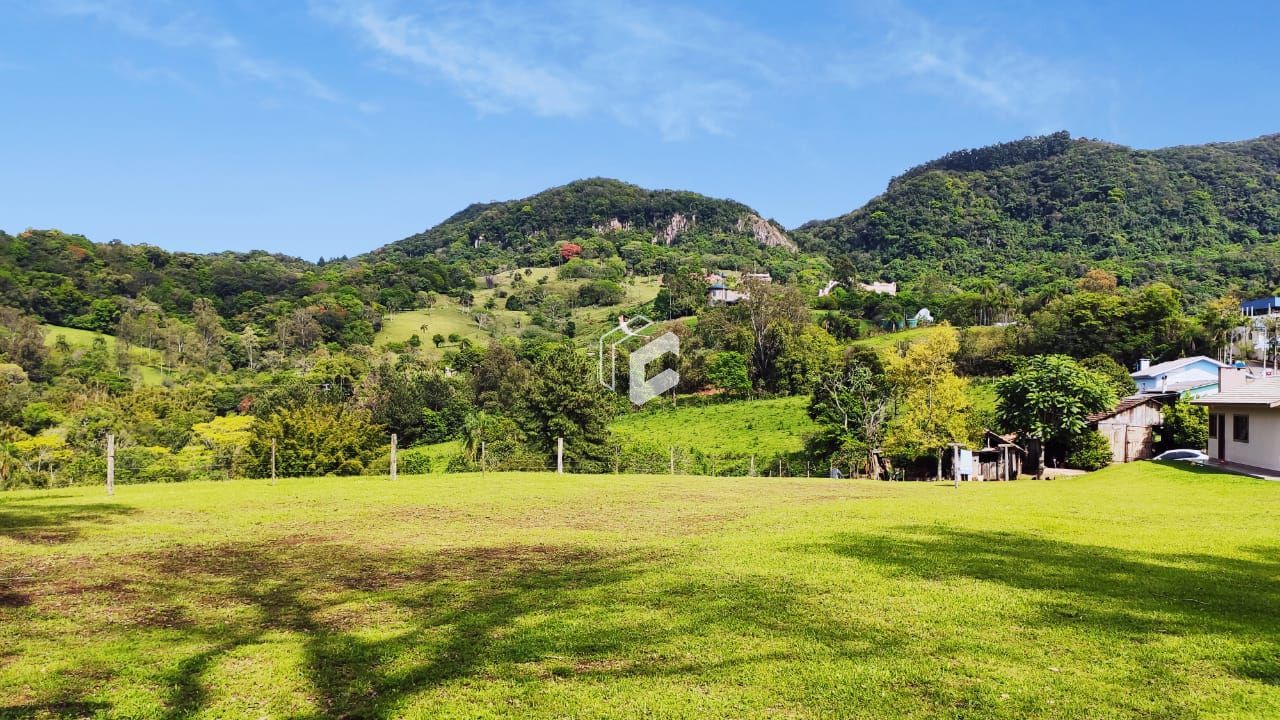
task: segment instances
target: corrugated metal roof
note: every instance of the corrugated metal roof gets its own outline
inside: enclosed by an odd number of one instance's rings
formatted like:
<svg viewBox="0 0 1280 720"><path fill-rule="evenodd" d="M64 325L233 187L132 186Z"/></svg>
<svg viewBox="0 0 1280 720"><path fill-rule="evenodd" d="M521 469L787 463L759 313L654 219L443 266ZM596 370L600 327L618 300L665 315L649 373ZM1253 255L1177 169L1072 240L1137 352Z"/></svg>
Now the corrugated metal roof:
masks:
<svg viewBox="0 0 1280 720"><path fill-rule="evenodd" d="M1243 301L1241 305L1242 310L1247 312L1251 311L1270 310L1280 307L1280 297L1270 297Z"/></svg>
<svg viewBox="0 0 1280 720"><path fill-rule="evenodd" d="M1269 407L1280 407L1280 378L1263 378L1247 382L1240 387L1208 395L1192 400L1192 404L1203 405L1245 405Z"/></svg>
<svg viewBox="0 0 1280 720"><path fill-rule="evenodd" d="M1147 394L1131 396L1123 399L1112 409L1091 414L1085 417L1089 423L1094 423L1120 414L1149 402L1159 402L1164 399L1166 394Z"/></svg>

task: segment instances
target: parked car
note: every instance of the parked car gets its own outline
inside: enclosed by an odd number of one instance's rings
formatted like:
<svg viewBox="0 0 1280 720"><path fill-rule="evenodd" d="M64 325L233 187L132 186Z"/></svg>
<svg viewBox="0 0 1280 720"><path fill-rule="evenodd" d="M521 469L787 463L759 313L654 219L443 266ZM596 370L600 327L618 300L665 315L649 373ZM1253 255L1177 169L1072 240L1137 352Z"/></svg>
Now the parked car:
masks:
<svg viewBox="0 0 1280 720"><path fill-rule="evenodd" d="M1176 460L1190 462L1206 462L1210 458L1202 451L1190 449L1176 449L1163 452L1152 459L1157 460Z"/></svg>

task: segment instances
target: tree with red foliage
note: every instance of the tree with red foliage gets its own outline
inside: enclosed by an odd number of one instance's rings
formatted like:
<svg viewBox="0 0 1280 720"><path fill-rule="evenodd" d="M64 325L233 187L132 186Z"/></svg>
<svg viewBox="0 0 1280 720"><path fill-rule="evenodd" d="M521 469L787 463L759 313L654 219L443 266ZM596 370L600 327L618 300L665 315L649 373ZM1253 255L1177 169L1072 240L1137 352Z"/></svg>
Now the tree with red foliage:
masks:
<svg viewBox="0 0 1280 720"><path fill-rule="evenodd" d="M578 244L570 242L566 242L560 246L560 253L564 261L568 261L580 255L582 251L582 247Z"/></svg>

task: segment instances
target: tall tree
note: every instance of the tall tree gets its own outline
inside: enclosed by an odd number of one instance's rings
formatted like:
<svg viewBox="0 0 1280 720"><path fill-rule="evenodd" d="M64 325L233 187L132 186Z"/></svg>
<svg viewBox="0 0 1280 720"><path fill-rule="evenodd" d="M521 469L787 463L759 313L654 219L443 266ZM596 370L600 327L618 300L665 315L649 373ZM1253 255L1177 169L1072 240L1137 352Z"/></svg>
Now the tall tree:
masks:
<svg viewBox="0 0 1280 720"><path fill-rule="evenodd" d="M949 444L966 441L968 433L968 417L971 407L967 394L967 381L955 375L954 357L959 349L958 332L944 322L923 339L911 344L901 353L890 358L886 364L886 375L898 401L898 414L889 429L885 444L896 453L918 456L932 454L936 460L936 476L941 480L942 458Z"/></svg>
<svg viewBox="0 0 1280 720"><path fill-rule="evenodd" d="M892 395L883 375L859 359L853 359L841 368L829 370L821 375L814 387L808 408L808 415L823 427L834 452L846 453L852 466L854 457L862 457L870 475L875 479L880 478L880 467L874 453L880 447L892 406Z"/></svg>
<svg viewBox="0 0 1280 720"><path fill-rule="evenodd" d="M739 306L744 314L752 336L752 366L755 382L769 389L775 388L778 378L777 361L783 349L787 337L808 322L808 306L797 288L778 285L758 279L749 279L741 283L745 294Z"/></svg>
<svg viewBox="0 0 1280 720"><path fill-rule="evenodd" d="M569 346L558 346L541 358L534 367L527 391L527 429L531 441L544 457L552 457L557 438L563 437L565 442L565 461L571 465L587 469L603 467L608 455L608 426L616 410L617 399L596 381L596 368L587 358Z"/></svg>
<svg viewBox="0 0 1280 720"><path fill-rule="evenodd" d="M0 306L0 357L23 368L30 375L38 377L49 354L44 342L44 331L35 320L12 308Z"/></svg>
<svg viewBox="0 0 1280 720"><path fill-rule="evenodd" d="M1088 429L1087 415L1114 407L1116 395L1108 380L1064 355L1039 355L1024 360L1013 374L996 383L997 394L996 415L1002 431L1019 433L1023 437L1036 441L1040 448L1037 464L1037 478L1043 473L1045 445L1053 441L1069 446L1071 441Z"/></svg>

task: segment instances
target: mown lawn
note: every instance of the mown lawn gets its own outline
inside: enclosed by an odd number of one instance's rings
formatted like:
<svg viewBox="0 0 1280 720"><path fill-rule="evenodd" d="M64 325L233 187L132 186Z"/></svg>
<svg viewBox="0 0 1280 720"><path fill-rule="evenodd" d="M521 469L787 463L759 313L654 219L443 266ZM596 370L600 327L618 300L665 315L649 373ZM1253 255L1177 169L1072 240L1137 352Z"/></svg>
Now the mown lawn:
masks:
<svg viewBox="0 0 1280 720"><path fill-rule="evenodd" d="M97 488L4 494L0 503L0 717L867 717L1079 718L1280 717L1280 484L1144 463L1073 479L949 486L852 481L525 474L297 480L122 486L110 500Z"/></svg>

